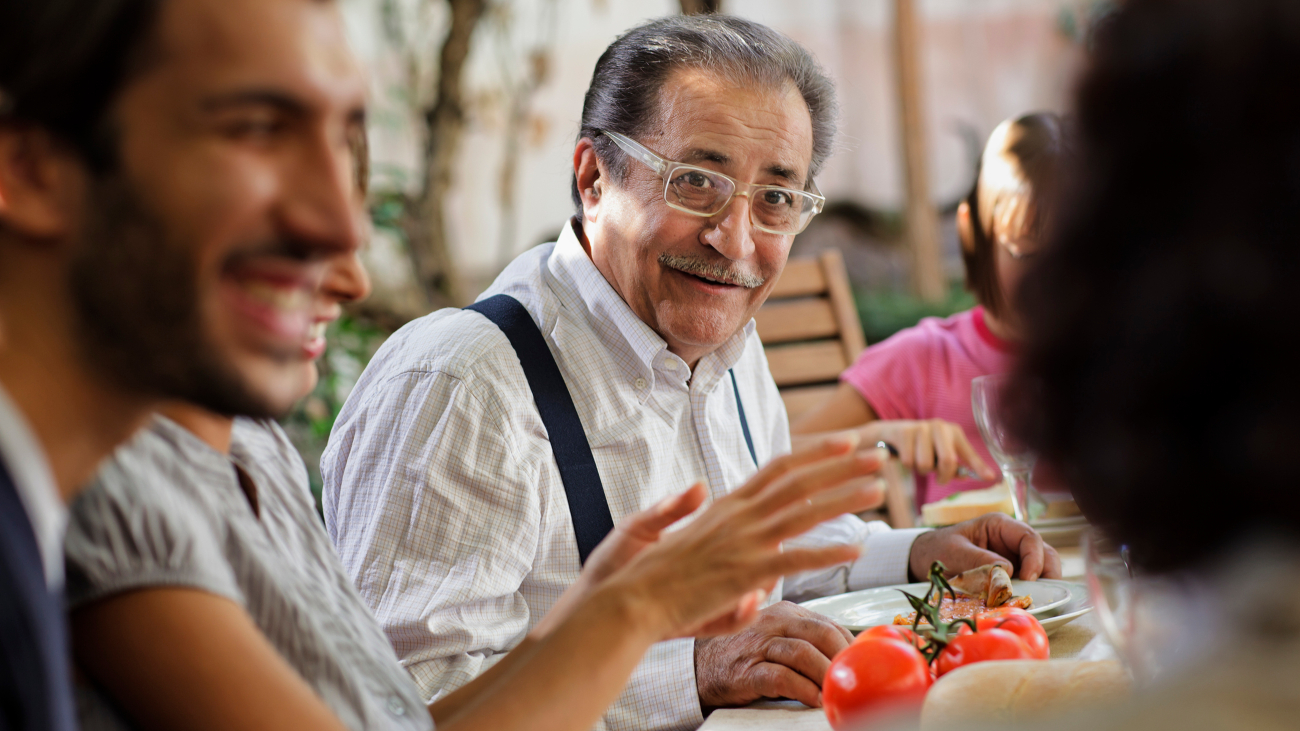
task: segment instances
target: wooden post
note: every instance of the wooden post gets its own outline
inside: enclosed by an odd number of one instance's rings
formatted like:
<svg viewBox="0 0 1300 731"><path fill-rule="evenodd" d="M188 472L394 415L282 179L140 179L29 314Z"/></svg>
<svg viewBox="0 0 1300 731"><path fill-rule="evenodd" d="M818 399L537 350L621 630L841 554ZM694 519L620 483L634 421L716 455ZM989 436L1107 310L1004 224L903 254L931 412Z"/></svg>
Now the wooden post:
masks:
<svg viewBox="0 0 1300 731"><path fill-rule="evenodd" d="M913 254L913 280L917 294L926 302L941 302L945 297L947 288L942 265L937 214L930 198L928 179L928 160L921 81L920 56L914 0L894 0L895 14L895 62L899 94L906 200L905 222L907 235Z"/></svg>

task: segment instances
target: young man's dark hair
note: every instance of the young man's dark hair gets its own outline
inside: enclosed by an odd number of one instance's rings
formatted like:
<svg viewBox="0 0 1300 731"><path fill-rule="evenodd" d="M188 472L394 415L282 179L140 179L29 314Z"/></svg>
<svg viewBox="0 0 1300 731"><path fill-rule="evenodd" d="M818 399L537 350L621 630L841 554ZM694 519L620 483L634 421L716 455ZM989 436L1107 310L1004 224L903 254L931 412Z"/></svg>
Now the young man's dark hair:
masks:
<svg viewBox="0 0 1300 731"><path fill-rule="evenodd" d="M1090 519L1130 545L1134 562L1146 570L1165 571L1199 565L1252 538L1275 536L1300 541L1300 492L1297 488L1296 444L1300 444L1300 383L1291 349L1300 339L1300 321L1295 316L1300 270L1300 93L1300 5L1290 0L1131 0L1103 28L1078 96L1079 164L1059 217L1059 231L1021 292L1028 339L1020 371L1022 432L1044 458L1057 465Z"/></svg>
<svg viewBox="0 0 1300 731"><path fill-rule="evenodd" d="M94 170L104 171L115 163L116 152L110 112L114 99L128 79L148 61L148 42L162 0L100 0L90 3L79 0L0 0L0 124L26 123L43 127L77 150Z"/></svg>

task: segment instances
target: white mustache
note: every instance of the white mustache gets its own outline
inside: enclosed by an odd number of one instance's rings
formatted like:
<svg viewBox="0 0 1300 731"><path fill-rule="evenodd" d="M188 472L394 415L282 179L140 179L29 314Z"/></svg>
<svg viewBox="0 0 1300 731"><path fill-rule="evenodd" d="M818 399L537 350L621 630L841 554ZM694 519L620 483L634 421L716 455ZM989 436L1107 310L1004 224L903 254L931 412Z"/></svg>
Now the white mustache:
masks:
<svg viewBox="0 0 1300 731"><path fill-rule="evenodd" d="M686 256L663 253L658 258L659 263L670 268L717 282L752 289L760 286L765 282L765 278L732 269L723 265L692 256Z"/></svg>

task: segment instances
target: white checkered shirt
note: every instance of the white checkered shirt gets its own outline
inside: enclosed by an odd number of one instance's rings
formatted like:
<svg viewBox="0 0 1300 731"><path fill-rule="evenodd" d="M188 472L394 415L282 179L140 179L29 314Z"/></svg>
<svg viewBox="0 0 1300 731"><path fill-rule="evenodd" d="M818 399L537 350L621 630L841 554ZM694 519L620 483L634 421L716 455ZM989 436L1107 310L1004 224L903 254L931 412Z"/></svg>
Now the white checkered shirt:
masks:
<svg viewBox="0 0 1300 731"><path fill-rule="evenodd" d="M438 698L484 671L521 640L580 573L576 541L558 468L517 356L503 333L477 312L447 309L410 323L392 336L374 357L337 420L322 462L325 522L346 569L377 616L399 657L428 699ZM698 363L693 373L626 304L592 264L569 224L556 243L539 246L516 259L482 297L505 292L522 302L538 325L565 379L586 432L615 522L701 480L716 498L740 485L757 470L743 436L728 369L734 368L759 463L790 450L787 418L752 323ZM598 727L609 731L696 728L702 721L695 680L693 640L666 641L653 647ZM915 534L848 516L825 524L797 540L798 544L863 543L865 555L853 564L795 577L785 583L786 596L808 597L906 581L908 552Z"/></svg>

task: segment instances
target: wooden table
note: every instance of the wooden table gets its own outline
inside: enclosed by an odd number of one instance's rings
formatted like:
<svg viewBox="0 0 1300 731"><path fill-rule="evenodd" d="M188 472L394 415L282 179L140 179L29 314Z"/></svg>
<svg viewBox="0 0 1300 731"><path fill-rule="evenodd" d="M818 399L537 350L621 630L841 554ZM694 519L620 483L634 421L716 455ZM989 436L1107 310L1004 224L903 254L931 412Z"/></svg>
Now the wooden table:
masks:
<svg viewBox="0 0 1300 731"><path fill-rule="evenodd" d="M700 731L832 731L822 710L810 708L796 701L760 701L744 708L717 710L707 718ZM1094 613L1089 613L1058 630L1050 639L1051 655L1052 659L1072 659L1101 631ZM1062 559L1062 576L1068 580L1077 581L1083 578L1083 560L1079 548L1058 549Z"/></svg>

